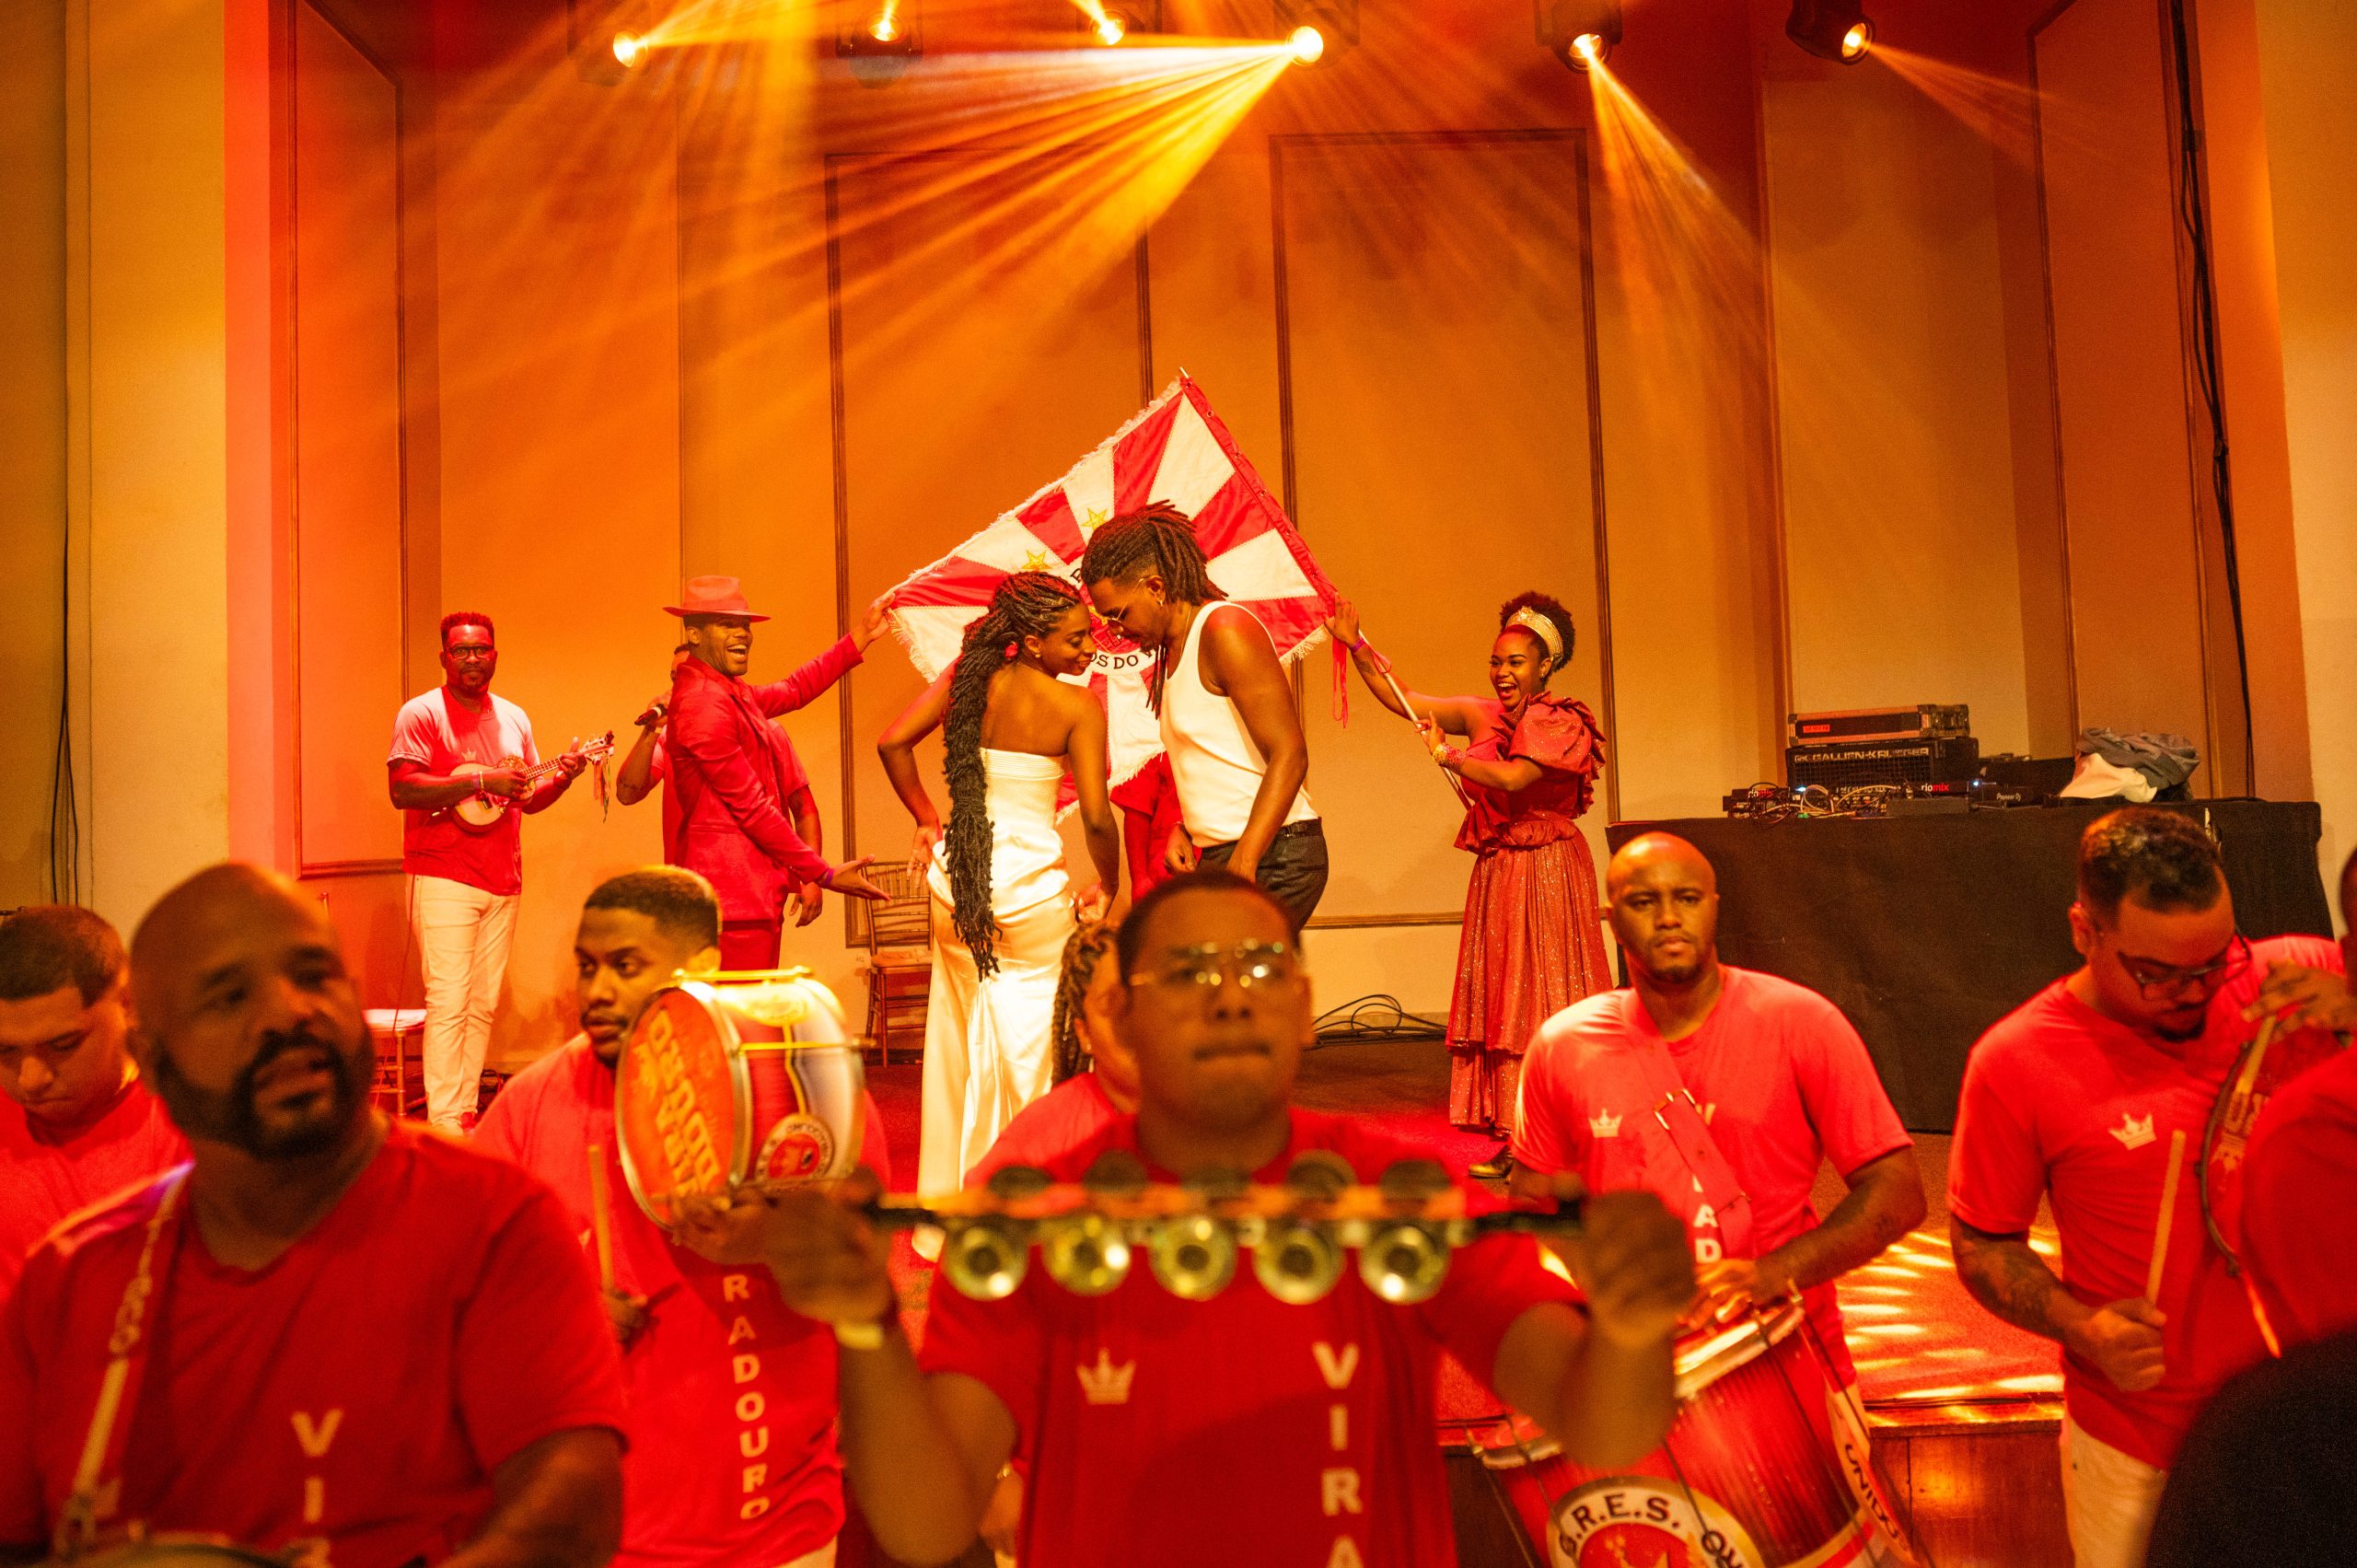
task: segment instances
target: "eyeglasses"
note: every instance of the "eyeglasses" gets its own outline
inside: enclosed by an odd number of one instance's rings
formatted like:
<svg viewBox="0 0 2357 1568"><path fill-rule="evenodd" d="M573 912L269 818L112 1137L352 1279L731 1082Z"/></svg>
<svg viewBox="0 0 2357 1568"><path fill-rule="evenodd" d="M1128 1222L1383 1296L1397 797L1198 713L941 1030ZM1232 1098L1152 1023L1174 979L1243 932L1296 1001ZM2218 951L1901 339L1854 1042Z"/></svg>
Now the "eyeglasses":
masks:
<svg viewBox="0 0 2357 1568"><path fill-rule="evenodd" d="M2119 953L2120 966L2148 1000L2184 992L2189 987L2198 988L2206 996L2213 993L2251 969L2254 959L2248 941L2237 934L2223 956L2205 965L2178 968Z"/></svg>
<svg viewBox="0 0 2357 1568"><path fill-rule="evenodd" d="M1132 987L1153 986L1173 996L1209 995L1232 979L1240 990L1285 990L1306 979L1295 952L1284 942L1244 942L1225 949L1210 944L1170 950L1159 968L1128 975L1125 981Z"/></svg>
<svg viewBox="0 0 2357 1568"><path fill-rule="evenodd" d="M446 656L460 661L478 661L494 658L496 655L495 647L470 645L446 649Z"/></svg>

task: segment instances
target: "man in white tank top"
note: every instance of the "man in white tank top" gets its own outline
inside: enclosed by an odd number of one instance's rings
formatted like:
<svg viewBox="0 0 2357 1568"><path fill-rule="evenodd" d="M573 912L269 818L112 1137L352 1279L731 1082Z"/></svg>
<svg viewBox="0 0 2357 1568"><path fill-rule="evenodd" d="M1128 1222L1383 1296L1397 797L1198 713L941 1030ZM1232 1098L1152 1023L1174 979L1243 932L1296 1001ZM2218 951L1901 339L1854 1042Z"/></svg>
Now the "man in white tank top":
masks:
<svg viewBox="0 0 2357 1568"><path fill-rule="evenodd" d="M1290 683L1268 631L1248 610L1227 601L1207 574L1205 558L1187 516L1164 502L1098 527L1081 563L1080 575L1097 613L1158 657L1152 686L1181 812L1183 829L1172 838L1171 868L1222 867L1257 882L1285 909L1296 931L1310 918L1328 881L1328 853L1319 819L1306 792L1306 747Z"/></svg>

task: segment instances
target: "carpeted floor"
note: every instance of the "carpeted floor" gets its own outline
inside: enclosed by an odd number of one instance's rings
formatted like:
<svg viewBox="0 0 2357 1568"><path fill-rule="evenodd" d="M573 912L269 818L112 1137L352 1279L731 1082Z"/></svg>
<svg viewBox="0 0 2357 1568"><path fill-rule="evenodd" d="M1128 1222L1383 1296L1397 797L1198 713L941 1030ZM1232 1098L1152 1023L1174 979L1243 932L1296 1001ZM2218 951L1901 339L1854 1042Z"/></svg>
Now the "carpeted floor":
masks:
<svg viewBox="0 0 2357 1568"><path fill-rule="evenodd" d="M1931 1210L1924 1224L1878 1260L1843 1281L1840 1288L1863 1395L1873 1406L2014 1400L2053 1395L2060 1388L2056 1348L1997 1319L1972 1302L1955 1275L1948 1255L1945 1195L1949 1139L1928 1133L1916 1139ZM1304 1061L1295 1102L1317 1109L1364 1116L1403 1140L1426 1146L1451 1169L1460 1171L1492 1153L1492 1141L1450 1128L1446 1119L1446 1063L1441 1046L1429 1040L1336 1044L1312 1051ZM917 1160L921 1065L899 1063L869 1069L869 1083L886 1130L898 1188L911 1185ZM933 1274L901 1238L896 1245L894 1273L914 1333L919 1333ZM1443 1415L1472 1420L1495 1410L1486 1394L1452 1366L1440 1393ZM1839 1201L1844 1188L1829 1167L1821 1172L1815 1197L1820 1214ZM2050 1222L2043 1214L2032 1244L2051 1258L2056 1249Z"/></svg>

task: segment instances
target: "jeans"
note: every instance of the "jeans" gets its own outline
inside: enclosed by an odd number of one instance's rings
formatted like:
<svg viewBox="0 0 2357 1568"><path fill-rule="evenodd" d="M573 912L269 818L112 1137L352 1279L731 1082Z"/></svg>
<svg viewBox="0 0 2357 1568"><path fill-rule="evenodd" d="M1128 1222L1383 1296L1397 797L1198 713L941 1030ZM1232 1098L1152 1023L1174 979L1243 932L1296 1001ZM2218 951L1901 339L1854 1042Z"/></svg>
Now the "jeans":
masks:
<svg viewBox="0 0 2357 1568"><path fill-rule="evenodd" d="M1282 827L1260 860L1255 879L1260 887L1284 909L1296 937L1314 912L1323 894L1329 877L1328 849L1319 819L1312 819ZM1200 847L1199 865L1204 868L1225 868L1234 853L1234 842Z"/></svg>
<svg viewBox="0 0 2357 1568"><path fill-rule="evenodd" d="M425 995L425 1019L421 1053L429 1121L439 1131L459 1132L477 1110L483 1063L496 1004L502 988L520 896L494 894L452 879L421 874L413 878L414 920Z"/></svg>

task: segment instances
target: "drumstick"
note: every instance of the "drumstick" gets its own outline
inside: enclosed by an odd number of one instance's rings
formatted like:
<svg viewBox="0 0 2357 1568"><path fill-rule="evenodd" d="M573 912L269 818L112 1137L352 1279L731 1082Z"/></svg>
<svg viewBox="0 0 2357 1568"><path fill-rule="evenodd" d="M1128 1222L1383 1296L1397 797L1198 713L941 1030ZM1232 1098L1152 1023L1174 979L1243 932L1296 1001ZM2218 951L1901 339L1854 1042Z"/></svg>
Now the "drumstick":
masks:
<svg viewBox="0 0 2357 1568"><path fill-rule="evenodd" d="M609 1295L616 1289L610 1231L609 1185L600 1144L591 1144L587 1147L592 1204L592 1219L601 1286Z"/></svg>
<svg viewBox="0 0 2357 1568"><path fill-rule="evenodd" d="M2157 1306L2171 1232L2177 1192L2187 1139L2183 1129L2172 1132L2166 1168L2147 1278L2145 1300Z"/></svg>

